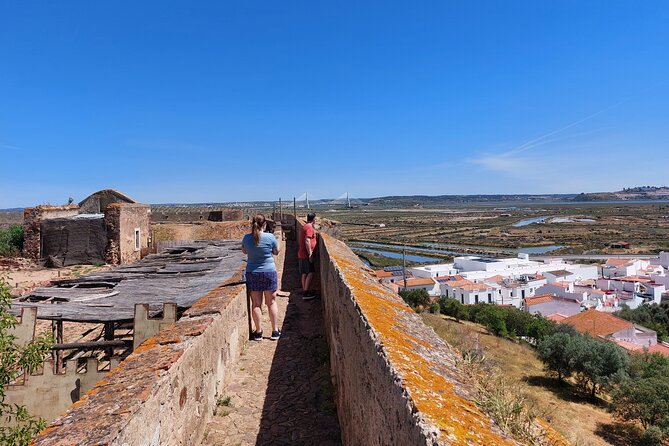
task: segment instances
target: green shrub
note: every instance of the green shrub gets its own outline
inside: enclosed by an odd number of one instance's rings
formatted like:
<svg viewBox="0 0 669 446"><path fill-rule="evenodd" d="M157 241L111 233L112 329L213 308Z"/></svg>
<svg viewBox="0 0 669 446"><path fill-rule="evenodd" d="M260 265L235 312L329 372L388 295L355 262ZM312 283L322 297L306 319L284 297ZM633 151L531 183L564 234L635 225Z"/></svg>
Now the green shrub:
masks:
<svg viewBox="0 0 669 446"><path fill-rule="evenodd" d="M506 337L508 334L506 323L506 319L509 312L506 308L495 305L487 304L480 304L481 308L476 312L475 321L485 326L489 331L498 336Z"/></svg>
<svg viewBox="0 0 669 446"><path fill-rule="evenodd" d="M441 313L452 317L459 321L460 320L469 320L469 314L468 307L462 304L455 299L449 298L445 296L442 296L439 302Z"/></svg>
<svg viewBox="0 0 669 446"><path fill-rule="evenodd" d="M651 426L651 427L644 431L639 440L641 446L660 446L664 443L662 441L663 437L663 433L660 428L655 426Z"/></svg>
<svg viewBox="0 0 669 446"><path fill-rule="evenodd" d="M612 343L598 340L586 335L557 332L540 341L538 348L539 356L549 372L556 375L560 380L575 374L580 387L594 398L597 392L610 387L624 378L628 369L628 355L623 349Z"/></svg>
<svg viewBox="0 0 669 446"><path fill-rule="evenodd" d="M405 302L415 310L417 310L430 304L430 297L426 289L422 289L408 290L403 290L399 291L399 295L402 297Z"/></svg>
<svg viewBox="0 0 669 446"><path fill-rule="evenodd" d="M23 248L24 235L22 226L18 225L13 225L6 229L0 229L0 256L15 256L20 254Z"/></svg>

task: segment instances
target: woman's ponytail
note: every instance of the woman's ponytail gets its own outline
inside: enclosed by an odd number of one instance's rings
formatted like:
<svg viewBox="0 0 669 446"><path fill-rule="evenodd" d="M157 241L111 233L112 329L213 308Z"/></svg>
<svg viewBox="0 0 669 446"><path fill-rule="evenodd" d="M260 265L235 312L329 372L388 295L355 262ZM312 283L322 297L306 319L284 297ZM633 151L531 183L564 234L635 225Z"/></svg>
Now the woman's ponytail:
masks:
<svg viewBox="0 0 669 446"><path fill-rule="evenodd" d="M260 214L256 214L252 220L252 234L254 242L257 247L261 238L261 234L263 230L263 227L266 221L264 215Z"/></svg>

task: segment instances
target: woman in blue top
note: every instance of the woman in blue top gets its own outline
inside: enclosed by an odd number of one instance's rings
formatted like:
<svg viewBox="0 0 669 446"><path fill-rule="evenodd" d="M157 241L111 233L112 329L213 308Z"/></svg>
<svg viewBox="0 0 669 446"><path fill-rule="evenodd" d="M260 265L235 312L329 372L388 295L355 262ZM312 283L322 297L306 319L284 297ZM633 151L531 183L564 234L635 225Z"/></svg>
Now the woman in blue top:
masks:
<svg viewBox="0 0 669 446"><path fill-rule="evenodd" d="M277 319L278 309L276 301L277 281L277 273L273 255L278 255L279 251L278 242L273 234L265 233L266 225L266 219L262 214L258 214L253 217L251 227L251 233L245 235L242 241L242 250L248 257L246 271L246 282L252 301L252 317L255 327L252 338L257 341L262 341L262 332L261 321L262 313L261 309L263 294L269 310L269 316L272 327L271 340L278 340L281 334L277 325Z"/></svg>

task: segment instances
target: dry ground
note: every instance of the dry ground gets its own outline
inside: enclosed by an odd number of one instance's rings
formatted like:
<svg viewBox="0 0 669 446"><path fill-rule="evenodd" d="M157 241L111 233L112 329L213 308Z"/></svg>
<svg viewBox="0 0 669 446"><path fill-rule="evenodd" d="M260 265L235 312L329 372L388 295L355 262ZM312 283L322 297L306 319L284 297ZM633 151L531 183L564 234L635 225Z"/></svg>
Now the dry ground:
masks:
<svg viewBox="0 0 669 446"><path fill-rule="evenodd" d="M52 280L62 278L72 278L76 277L106 268L106 266L80 265L57 268L48 268L40 266L26 259L8 259L0 258L6 261L0 261L0 265L8 265L6 266L0 266L0 273L9 285L11 293L13 297L18 297L27 293L37 287L44 286L48 286Z"/></svg>
<svg viewBox="0 0 669 446"><path fill-rule="evenodd" d="M445 316L423 313L423 320L437 332L446 341L456 346L465 344L463 348L473 348L478 340L480 347L486 352L486 356L496 363L510 379L522 386L524 393L548 422L568 440L573 444L579 446L618 446L634 444L634 440L626 439L626 429L636 430L632 427L614 423L610 414L606 409L606 402L599 400L594 403L577 395L570 385L560 386L555 379L548 378L534 350L530 347L488 334L482 326L467 322L457 322Z"/></svg>
<svg viewBox="0 0 669 446"><path fill-rule="evenodd" d="M529 246L560 245L568 246L561 253L647 253L669 248L669 203L613 204L543 205L519 205L511 209L507 203L496 206L455 206L443 209L390 209L365 207L321 213L344 223L342 234L344 239L349 240L414 244L427 243L439 243L469 246L485 246L501 248L516 248ZM544 216L593 219L593 222L581 222L534 224L522 227L513 227L514 223L524 219ZM610 244L622 239L631 243L631 250L617 250L609 248ZM384 228L372 227L372 224L385 224Z"/></svg>
<svg viewBox="0 0 669 446"><path fill-rule="evenodd" d="M152 224L152 228L153 236L155 241L179 240L207 240L240 239L249 231L249 222L245 220L242 221L211 222L207 221L192 223L156 223Z"/></svg>

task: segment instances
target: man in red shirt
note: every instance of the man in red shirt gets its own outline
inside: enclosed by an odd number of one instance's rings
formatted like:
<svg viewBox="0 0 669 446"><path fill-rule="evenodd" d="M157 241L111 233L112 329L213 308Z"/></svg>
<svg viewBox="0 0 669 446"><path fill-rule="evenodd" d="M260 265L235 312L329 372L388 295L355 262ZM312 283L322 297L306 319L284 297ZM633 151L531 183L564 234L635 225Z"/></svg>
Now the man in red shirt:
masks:
<svg viewBox="0 0 669 446"><path fill-rule="evenodd" d="M298 260L303 292L303 300L309 300L316 297L316 293L309 290L314 271L314 256L313 256L317 241L316 236L317 234L314 228L315 219L316 217L315 213L309 213L307 216L307 223L301 228L298 241L299 242L298 251Z"/></svg>

